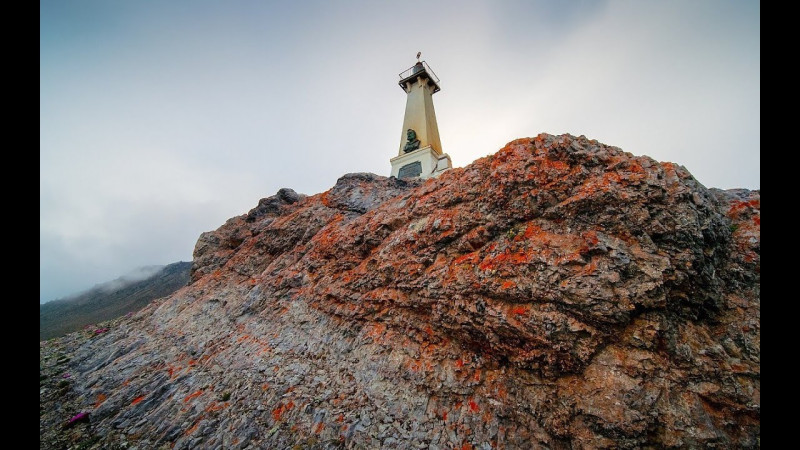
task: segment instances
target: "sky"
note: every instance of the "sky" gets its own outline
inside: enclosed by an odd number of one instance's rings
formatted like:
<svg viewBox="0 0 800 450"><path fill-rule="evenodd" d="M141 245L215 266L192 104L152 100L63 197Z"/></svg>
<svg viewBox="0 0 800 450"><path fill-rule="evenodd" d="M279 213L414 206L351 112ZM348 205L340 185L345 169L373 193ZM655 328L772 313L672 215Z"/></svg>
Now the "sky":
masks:
<svg viewBox="0 0 800 450"><path fill-rule="evenodd" d="M40 303L75 294L143 267L191 260L197 237L254 208L259 200L287 187L308 195L325 192L345 173L368 172L388 176L404 135L402 126L406 95L398 85L399 73L414 65L417 51L441 80L441 90L433 98L443 148L457 168L501 149L508 141L541 133L582 135L633 153L683 165L706 187L760 189L760 3L740 0L409 1L121 0L40 0Z"/></svg>

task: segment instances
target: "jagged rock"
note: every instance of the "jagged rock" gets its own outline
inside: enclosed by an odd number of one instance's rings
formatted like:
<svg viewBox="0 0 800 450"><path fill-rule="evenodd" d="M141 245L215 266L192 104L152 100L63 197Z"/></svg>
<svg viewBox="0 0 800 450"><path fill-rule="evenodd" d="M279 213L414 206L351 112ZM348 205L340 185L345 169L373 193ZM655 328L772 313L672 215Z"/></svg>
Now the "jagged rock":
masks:
<svg viewBox="0 0 800 450"><path fill-rule="evenodd" d="M306 197L305 195L296 193L293 189L287 188L282 188L277 192L277 197L281 200L286 203L291 204L295 203Z"/></svg>
<svg viewBox="0 0 800 450"><path fill-rule="evenodd" d="M373 209L388 200L402 193L410 187L419 185L422 181L418 179L401 179L394 177L388 178L369 173L351 173L343 176L338 179L336 184L327 194L323 200L327 206L344 211L350 211L361 214Z"/></svg>
<svg viewBox="0 0 800 450"><path fill-rule="evenodd" d="M287 191L260 201L257 208L199 237L189 286L133 315L106 326L109 332L95 335L86 330L40 346L43 386L40 428L43 448L58 448L67 439L49 430L81 410L91 411L91 430L103 449L123 442L142 448L293 448L525 448L760 447L760 195L759 191L706 189L683 167L634 155L583 137L543 135L512 141L497 153L423 182L349 173L326 193L297 199ZM70 372L66 406L54 408L54 378L61 370Z"/></svg>

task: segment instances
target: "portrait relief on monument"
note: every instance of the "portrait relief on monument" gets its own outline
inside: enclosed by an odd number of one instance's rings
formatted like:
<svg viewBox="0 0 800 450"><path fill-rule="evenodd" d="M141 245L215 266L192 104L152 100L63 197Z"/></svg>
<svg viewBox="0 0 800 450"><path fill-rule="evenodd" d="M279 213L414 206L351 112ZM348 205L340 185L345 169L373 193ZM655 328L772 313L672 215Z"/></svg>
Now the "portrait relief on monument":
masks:
<svg viewBox="0 0 800 450"><path fill-rule="evenodd" d="M405 153L407 153L417 149L420 147L420 141L417 137L415 130L409 128L406 133L407 137L407 141L403 149Z"/></svg>

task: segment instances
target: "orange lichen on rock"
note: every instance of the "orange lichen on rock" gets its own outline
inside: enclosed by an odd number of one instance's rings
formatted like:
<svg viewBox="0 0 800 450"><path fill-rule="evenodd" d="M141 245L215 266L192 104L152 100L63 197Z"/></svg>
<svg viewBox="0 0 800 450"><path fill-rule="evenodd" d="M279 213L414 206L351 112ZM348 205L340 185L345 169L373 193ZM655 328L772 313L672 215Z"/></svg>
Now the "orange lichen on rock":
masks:
<svg viewBox="0 0 800 450"><path fill-rule="evenodd" d="M274 421L280 421L286 409L284 405L283 404L279 404L278 408L273 409L271 413Z"/></svg>
<svg viewBox="0 0 800 450"><path fill-rule="evenodd" d="M591 258L589 262L589 264L587 264L581 268L581 274L584 275L590 275L594 273L597 269L598 266L596 258Z"/></svg>
<svg viewBox="0 0 800 450"><path fill-rule="evenodd" d="M188 429L184 432L184 436L187 436L191 434L195 431L196 431L200 424L203 418L203 416L199 416L199 417L195 422L193 426Z"/></svg>
<svg viewBox="0 0 800 450"><path fill-rule="evenodd" d="M195 392L186 396L183 401L186 402L195 398L198 397L203 394L203 390L199 390Z"/></svg>
<svg viewBox="0 0 800 450"><path fill-rule="evenodd" d="M382 323L376 323L371 326L366 335L371 339L377 340L383 336L386 330L386 325Z"/></svg>
<svg viewBox="0 0 800 450"><path fill-rule="evenodd" d="M568 171L571 167L564 161L560 160L556 160L545 158L540 160L539 161L539 169L541 170L554 169L558 171Z"/></svg>
<svg viewBox="0 0 800 450"><path fill-rule="evenodd" d="M495 269L502 264L514 264L512 265L523 264L529 262L529 255L522 251L511 252L508 248L501 253L494 256L487 255L479 265L479 270L486 271Z"/></svg>
<svg viewBox="0 0 800 450"><path fill-rule="evenodd" d="M206 412L212 412L221 410L225 408L228 404L227 402L225 403L219 403L215 401L211 401L207 407L205 409Z"/></svg>
<svg viewBox="0 0 800 450"><path fill-rule="evenodd" d="M731 201L727 214L730 218L737 218L744 212L750 209L755 209L760 211L760 198L747 201Z"/></svg>
<svg viewBox="0 0 800 450"><path fill-rule="evenodd" d="M516 305L511 308L511 313L515 315L524 315L528 313L530 309L526 306L522 305Z"/></svg>
<svg viewBox="0 0 800 450"><path fill-rule="evenodd" d="M480 259L480 254L476 251L469 253L460 257L456 258L453 263L455 265L465 264L469 264L476 265Z"/></svg>

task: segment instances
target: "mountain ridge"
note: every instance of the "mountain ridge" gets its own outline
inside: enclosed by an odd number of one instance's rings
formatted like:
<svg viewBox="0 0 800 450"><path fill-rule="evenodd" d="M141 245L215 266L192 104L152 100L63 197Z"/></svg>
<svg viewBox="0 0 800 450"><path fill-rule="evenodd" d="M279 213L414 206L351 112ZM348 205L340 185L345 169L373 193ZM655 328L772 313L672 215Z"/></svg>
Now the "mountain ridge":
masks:
<svg viewBox="0 0 800 450"><path fill-rule="evenodd" d="M154 265L141 268L135 273L122 276L110 281L98 284L82 292L48 302L40 305L40 340L48 339L66 334L77 330L84 326L113 319L127 313L139 310L152 300L170 294L188 282L191 263L182 261L162 266Z"/></svg>

